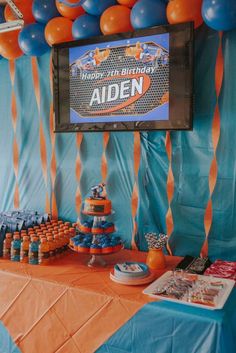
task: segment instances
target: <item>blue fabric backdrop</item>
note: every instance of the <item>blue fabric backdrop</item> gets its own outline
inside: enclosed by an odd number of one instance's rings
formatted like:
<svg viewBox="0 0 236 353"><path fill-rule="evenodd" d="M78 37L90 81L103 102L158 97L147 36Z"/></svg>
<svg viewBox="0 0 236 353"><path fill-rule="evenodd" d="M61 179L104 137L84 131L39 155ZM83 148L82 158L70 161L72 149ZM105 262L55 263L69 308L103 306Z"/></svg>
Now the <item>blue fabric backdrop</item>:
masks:
<svg viewBox="0 0 236 353"><path fill-rule="evenodd" d="M211 162L213 157L212 134L212 123L216 102L215 79L215 66L219 41L218 33L203 26L196 31L195 58L195 101L194 130L190 132L171 132L172 150L172 168L174 176L174 196L171 204L174 226L170 241L174 254L179 255L191 254L198 255L205 238L204 223L204 215L209 196L209 186L208 181ZM51 163L52 151L49 121L51 98L49 72L50 52L38 59L41 98L40 105L40 116L37 107L32 74L31 58L23 57L17 60L14 89L17 101L17 117L16 137L19 153L19 168L18 181L20 196L20 208L44 210L46 193L52 195ZM235 201L236 151L234 146L236 134L235 118L236 110L236 74L234 68L236 57L236 30L223 34L224 80L220 98L221 132L217 150L218 176L212 199L213 203L213 221L209 236L209 253L212 258L224 258L236 260L236 222ZM75 196L78 185L83 198L87 196L91 185L101 182L101 161L103 153L103 133L88 133L83 136L80 152L77 149L76 134L56 134L55 151L57 168L55 186L55 192L59 217L73 221L77 219ZM167 176L169 165L165 145L165 132L141 132L141 159L138 177L139 203L136 218L138 226L136 240L140 250L147 250L144 235L146 231L166 232L166 214L168 207L168 201L166 189ZM118 231L126 242L126 246L130 247L133 227L132 218L131 199L135 180L134 169L134 133L111 133L106 152L108 169L107 182L108 195L112 200L115 213L112 217L116 223ZM8 61L1 59L0 64L0 117L1 121L0 138L0 211L13 209L14 190L16 181L13 166L13 142L14 134L11 113L11 97L12 91ZM47 184L44 180L40 152L39 129L42 120L47 154ZM79 185L76 177L76 160L78 152L81 160L81 171Z"/></svg>

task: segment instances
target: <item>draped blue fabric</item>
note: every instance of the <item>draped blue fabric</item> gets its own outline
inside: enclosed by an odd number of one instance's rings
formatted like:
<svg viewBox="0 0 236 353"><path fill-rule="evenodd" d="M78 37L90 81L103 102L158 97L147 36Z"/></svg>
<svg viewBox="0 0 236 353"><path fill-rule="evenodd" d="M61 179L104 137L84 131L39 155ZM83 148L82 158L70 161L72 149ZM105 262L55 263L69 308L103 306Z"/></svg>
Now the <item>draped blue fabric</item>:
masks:
<svg viewBox="0 0 236 353"><path fill-rule="evenodd" d="M138 233L136 239L140 249L147 250L147 244L144 235L148 232L154 231L163 233L166 232L165 216L168 208L168 203L166 190L167 176L169 165L165 147L165 132L143 132L141 135L141 143L142 155L139 173L139 198L140 200L138 214Z"/></svg>
<svg viewBox="0 0 236 353"><path fill-rule="evenodd" d="M4 325L0 322L0 353L20 353L20 352L19 348L15 345L12 339Z"/></svg>
<svg viewBox="0 0 236 353"><path fill-rule="evenodd" d="M195 55L195 92L194 127L192 132L171 132L172 152L172 167L174 178L174 195L171 204L174 228L169 241L175 255L198 255L205 239L204 220L205 209L209 200L209 171L213 156L212 135L212 124L216 103L215 76L215 66L219 41L219 34L203 25L196 30ZM32 73L31 58L25 57L17 59L14 90L16 96L18 117L15 137L19 151L19 170L18 181L20 196L20 208L29 208L44 211L47 191L50 199L53 192L51 174L52 147L49 126L49 120L51 99L49 71L50 53L37 59L40 84L40 113L37 107ZM212 197L213 207L213 221L209 237L209 253L212 258L236 259L236 234L235 189L236 163L234 143L236 134L235 117L236 108L234 63L236 59L236 31L230 31L223 35L224 69L224 80L220 98L221 133L217 152L218 176L215 190ZM78 187L83 198L87 197L91 186L102 181L101 164L103 153L103 133L85 133L79 151L76 142L76 134L56 134L55 151L57 168L56 172L55 193L59 217L72 221L77 219L75 196ZM140 132L141 154L140 166L137 180L138 184L139 202L136 217L138 229L135 239L140 250L146 250L147 246L144 236L147 231L166 232L166 215L168 208L166 185L169 166L165 144L166 132ZM129 249L131 243L133 226L131 200L135 181L134 166L134 134L131 132L111 133L105 154L107 162L108 172L106 181L108 194L113 204L114 213L111 217ZM14 134L11 113L11 96L12 90L8 62L4 58L0 62L0 117L1 121L0 138L0 211L13 209L13 199L16 180L13 167L13 142ZM47 157L47 181L44 180L40 152L39 127L42 121ZM80 181L76 177L76 159L79 154L81 162Z"/></svg>
<svg viewBox="0 0 236 353"><path fill-rule="evenodd" d="M220 138L217 150L218 176L216 187L213 196L213 207L214 211L212 228L209 237L209 253L212 258L221 258L230 259L236 261L236 199L236 150L235 146L236 130L236 73L235 69L236 51L236 31L224 32L223 39L224 67L224 79L219 101L221 121L221 129Z"/></svg>
<svg viewBox="0 0 236 353"><path fill-rule="evenodd" d="M168 302L154 302L146 305L138 312L97 350L96 353L191 353L235 353L236 349L236 312L235 308L236 292L235 289L225 305L224 309L211 311L204 309Z"/></svg>
<svg viewBox="0 0 236 353"><path fill-rule="evenodd" d="M17 102L17 114L16 139L19 155L19 163L18 182L20 198L20 208L37 209L39 203L40 211L44 210L43 206L45 202L46 187L44 182L41 163L39 135L39 124L40 118L35 95L34 89L32 89L33 85L32 68L28 58L24 57L20 60L16 61L14 90ZM12 161L12 151L7 157Z"/></svg>
<svg viewBox="0 0 236 353"><path fill-rule="evenodd" d="M175 191L172 203L172 208L174 223L174 230L170 240L170 244L175 254L184 255L187 253L193 256L199 254L205 238L204 223L204 218L205 210L209 196L209 191L208 180L210 167L213 156L213 149L211 136L212 132L212 122L214 114L216 102L215 81L215 66L219 41L218 33L202 25L196 32L195 39L195 61L194 92L195 96L194 113L194 128L192 132L172 132L173 156L172 167L174 175L175 185Z"/></svg>
<svg viewBox="0 0 236 353"><path fill-rule="evenodd" d="M1 199L0 208L1 211L11 209L13 206L13 200L15 180L12 158L13 132L12 122L11 115L11 84L9 72L9 68L8 61L2 59L0 62L0 117L1 121L0 136L0 201Z"/></svg>

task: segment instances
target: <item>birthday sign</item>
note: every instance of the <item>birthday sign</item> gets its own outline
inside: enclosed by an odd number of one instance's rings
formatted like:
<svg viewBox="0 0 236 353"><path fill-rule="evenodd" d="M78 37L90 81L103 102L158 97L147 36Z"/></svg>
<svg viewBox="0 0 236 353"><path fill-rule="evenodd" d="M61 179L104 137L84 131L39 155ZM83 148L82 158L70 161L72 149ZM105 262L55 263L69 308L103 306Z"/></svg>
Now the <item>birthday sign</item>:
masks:
<svg viewBox="0 0 236 353"><path fill-rule="evenodd" d="M169 53L167 49L155 42L144 42L138 40L134 43L118 46L97 47L91 50L86 50L83 54L76 57L74 61L70 63L70 106L73 112L77 114L79 118L100 117L119 116L123 117L130 116L146 115L156 108L168 103L169 95ZM76 50L76 47L69 50Z"/></svg>

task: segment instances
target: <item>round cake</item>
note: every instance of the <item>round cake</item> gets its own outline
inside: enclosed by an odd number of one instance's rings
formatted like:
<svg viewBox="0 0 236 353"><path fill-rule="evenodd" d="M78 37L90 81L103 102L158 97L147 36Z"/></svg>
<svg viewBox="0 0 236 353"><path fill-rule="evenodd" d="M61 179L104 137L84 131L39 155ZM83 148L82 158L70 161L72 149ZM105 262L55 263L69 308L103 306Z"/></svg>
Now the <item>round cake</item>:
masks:
<svg viewBox="0 0 236 353"><path fill-rule="evenodd" d="M143 263L133 262L124 262L126 263L116 264L114 267L114 276L118 279L135 279L139 278L139 279L147 277L150 273L149 274L149 269L147 265Z"/></svg>
<svg viewBox="0 0 236 353"><path fill-rule="evenodd" d="M98 216L103 216L111 214L112 208L112 206L111 201L105 198L99 198L95 199L90 197L85 199L83 211L84 214Z"/></svg>

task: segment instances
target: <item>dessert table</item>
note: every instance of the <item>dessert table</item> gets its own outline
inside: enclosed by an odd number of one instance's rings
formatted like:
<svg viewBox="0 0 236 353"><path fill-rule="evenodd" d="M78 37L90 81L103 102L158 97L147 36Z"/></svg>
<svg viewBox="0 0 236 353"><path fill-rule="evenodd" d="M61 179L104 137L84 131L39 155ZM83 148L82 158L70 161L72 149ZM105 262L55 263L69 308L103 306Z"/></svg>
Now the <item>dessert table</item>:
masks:
<svg viewBox="0 0 236 353"><path fill-rule="evenodd" d="M135 251L123 250L115 255L108 255L106 259L108 264L106 268L90 268L86 266L88 256L70 252L47 266L34 266L26 264L16 263L1 259L0 264L0 353L90 353L94 352L103 353L179 353L195 353L222 352L232 353L236 351L235 339L236 327L236 296L233 292L223 310L212 311L171 303L159 302L141 293L147 285L139 286L125 286L112 282L109 277L110 271L117 262L130 261L145 261L146 253ZM167 256L167 268L163 271L156 271L155 276L159 277L167 270L174 268L181 258ZM140 346L145 341L145 346L140 352ZM16 347L10 342L16 342Z"/></svg>

